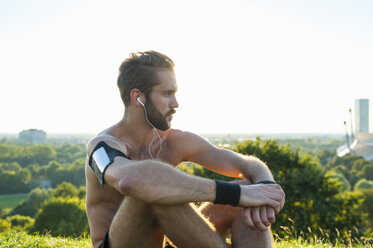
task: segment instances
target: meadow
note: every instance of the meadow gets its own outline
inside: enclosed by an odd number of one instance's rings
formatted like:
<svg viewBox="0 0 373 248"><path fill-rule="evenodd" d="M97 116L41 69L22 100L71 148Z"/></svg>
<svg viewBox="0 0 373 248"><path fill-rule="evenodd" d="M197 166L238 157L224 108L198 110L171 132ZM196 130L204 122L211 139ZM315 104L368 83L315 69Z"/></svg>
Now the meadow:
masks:
<svg viewBox="0 0 373 248"><path fill-rule="evenodd" d="M27 198L28 194L12 194L10 195L0 195L0 206L4 209L8 209L6 208L12 209L18 205L19 203Z"/></svg>

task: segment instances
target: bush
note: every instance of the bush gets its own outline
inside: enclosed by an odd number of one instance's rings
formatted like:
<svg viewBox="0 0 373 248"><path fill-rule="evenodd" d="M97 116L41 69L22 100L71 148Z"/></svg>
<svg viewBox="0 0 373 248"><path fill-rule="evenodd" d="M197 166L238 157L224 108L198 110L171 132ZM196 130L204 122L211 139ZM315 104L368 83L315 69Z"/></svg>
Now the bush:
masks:
<svg viewBox="0 0 373 248"><path fill-rule="evenodd" d="M11 223L11 228L19 231L24 230L28 228L34 224L34 219L28 216L15 215L13 216L7 217L6 220Z"/></svg>
<svg viewBox="0 0 373 248"><path fill-rule="evenodd" d="M9 221L2 219L0 219L0 233L9 231L11 228L11 223Z"/></svg>
<svg viewBox="0 0 373 248"><path fill-rule="evenodd" d="M29 231L34 232L48 233L53 236L77 236L82 235L88 231L88 223L85 210L85 206L84 201L76 197L77 198L52 198L43 204L42 208L40 209L35 218L35 222L34 226Z"/></svg>

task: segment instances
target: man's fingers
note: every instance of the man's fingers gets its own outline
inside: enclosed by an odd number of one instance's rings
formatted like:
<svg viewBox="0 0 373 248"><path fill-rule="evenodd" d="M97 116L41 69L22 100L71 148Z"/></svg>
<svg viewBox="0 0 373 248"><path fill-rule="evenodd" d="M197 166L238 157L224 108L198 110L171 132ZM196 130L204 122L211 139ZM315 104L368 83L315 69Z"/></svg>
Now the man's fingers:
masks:
<svg viewBox="0 0 373 248"><path fill-rule="evenodd" d="M278 184L278 187L274 187L270 188L271 187L266 187L264 193L267 197L279 203L279 207L278 208L274 207L277 214L283 208L285 201L285 194L281 187ZM267 186L272 186L270 185L264 185Z"/></svg>
<svg viewBox="0 0 373 248"><path fill-rule="evenodd" d="M273 208L274 209L276 214L280 212L280 203L276 201L269 198L268 199L266 205Z"/></svg>
<svg viewBox="0 0 373 248"><path fill-rule="evenodd" d="M260 217L263 224L268 227L271 224L269 220L268 221L267 210L267 206L264 206L260 207Z"/></svg>
<svg viewBox="0 0 373 248"><path fill-rule="evenodd" d="M285 193L284 196L280 204L280 209L282 210L284 206L285 202Z"/></svg>
<svg viewBox="0 0 373 248"><path fill-rule="evenodd" d="M244 221L248 227L252 229L256 229L256 228L252 220L251 213L251 208L245 208L244 207L243 212Z"/></svg>
<svg viewBox="0 0 373 248"><path fill-rule="evenodd" d="M253 208L251 212L252 214L252 219L255 225L255 227L262 231L264 231L268 230L267 226L265 226L262 222L260 215L260 208L256 207L257 208Z"/></svg>
<svg viewBox="0 0 373 248"><path fill-rule="evenodd" d="M267 217L270 223L274 223L275 221L275 211L272 207L268 207L266 208L267 212Z"/></svg>

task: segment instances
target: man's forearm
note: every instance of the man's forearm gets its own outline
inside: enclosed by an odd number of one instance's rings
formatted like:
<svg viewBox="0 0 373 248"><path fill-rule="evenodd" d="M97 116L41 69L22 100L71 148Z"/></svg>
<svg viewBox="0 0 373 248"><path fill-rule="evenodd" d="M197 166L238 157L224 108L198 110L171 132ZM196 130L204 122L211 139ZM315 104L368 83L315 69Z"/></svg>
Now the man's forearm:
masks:
<svg viewBox="0 0 373 248"><path fill-rule="evenodd" d="M145 161L136 162L125 168L109 168L105 177L112 186L116 188L121 193L125 195L129 195L148 203L165 204L167 205L182 204L190 202L203 201L212 201L215 199L216 185L213 180L191 175L176 169L167 164L156 161L149 160Z"/></svg>
<svg viewBox="0 0 373 248"><path fill-rule="evenodd" d="M239 164L239 169L244 177L250 179L253 183L257 183L261 181L268 180L274 181L273 175L272 174L267 165L259 159L253 156L241 156L241 160Z"/></svg>

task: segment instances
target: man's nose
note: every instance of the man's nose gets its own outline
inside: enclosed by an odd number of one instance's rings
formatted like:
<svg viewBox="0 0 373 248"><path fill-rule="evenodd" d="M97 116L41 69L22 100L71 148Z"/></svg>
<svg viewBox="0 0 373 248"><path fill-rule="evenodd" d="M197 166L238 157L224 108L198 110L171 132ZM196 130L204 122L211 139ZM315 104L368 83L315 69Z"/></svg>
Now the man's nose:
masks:
<svg viewBox="0 0 373 248"><path fill-rule="evenodd" d="M172 103L171 101L171 106L170 107L174 108L178 108L179 106L178 102L176 98L177 97L174 97Z"/></svg>

